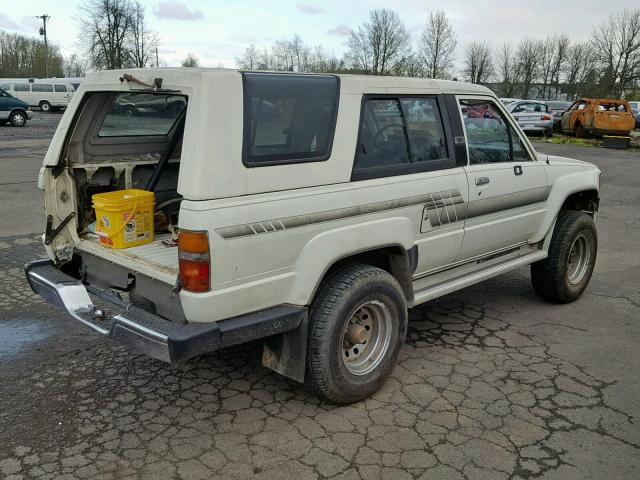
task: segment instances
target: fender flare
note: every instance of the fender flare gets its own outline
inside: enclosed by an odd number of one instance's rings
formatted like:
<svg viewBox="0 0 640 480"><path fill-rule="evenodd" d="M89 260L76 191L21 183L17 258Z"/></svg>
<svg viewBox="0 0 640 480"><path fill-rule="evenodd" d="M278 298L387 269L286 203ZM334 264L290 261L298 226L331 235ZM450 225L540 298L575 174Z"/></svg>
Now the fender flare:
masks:
<svg viewBox="0 0 640 480"><path fill-rule="evenodd" d="M310 304L317 289L331 267L341 260L370 250L396 246L408 251L413 247L414 241L413 224L407 217L392 217L340 227L320 233L308 241L295 263L294 268L297 279L294 283L290 298L300 305L306 305Z"/></svg>
<svg viewBox="0 0 640 480"><path fill-rule="evenodd" d="M546 203L547 210L538 229L531 239L532 243L542 241L552 230L558 215L564 203L569 196L579 192L595 190L599 191L597 170L593 170L593 175L586 176L584 172L577 172L564 175L558 178L553 184Z"/></svg>

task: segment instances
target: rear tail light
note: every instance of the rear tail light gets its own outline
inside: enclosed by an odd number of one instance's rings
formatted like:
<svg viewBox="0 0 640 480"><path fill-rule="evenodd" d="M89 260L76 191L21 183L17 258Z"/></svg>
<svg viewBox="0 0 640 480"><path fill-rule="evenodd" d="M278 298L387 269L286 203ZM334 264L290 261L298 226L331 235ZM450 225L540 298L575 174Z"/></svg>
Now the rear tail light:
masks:
<svg viewBox="0 0 640 480"><path fill-rule="evenodd" d="M541 117L542 120L547 120L545 121L552 120L552 116L547 114L543 114Z"/></svg>
<svg viewBox="0 0 640 480"><path fill-rule="evenodd" d="M180 277L182 288L191 292L205 292L210 290L210 262L208 232L204 231L198 231L180 230L178 240L178 249Z"/></svg>

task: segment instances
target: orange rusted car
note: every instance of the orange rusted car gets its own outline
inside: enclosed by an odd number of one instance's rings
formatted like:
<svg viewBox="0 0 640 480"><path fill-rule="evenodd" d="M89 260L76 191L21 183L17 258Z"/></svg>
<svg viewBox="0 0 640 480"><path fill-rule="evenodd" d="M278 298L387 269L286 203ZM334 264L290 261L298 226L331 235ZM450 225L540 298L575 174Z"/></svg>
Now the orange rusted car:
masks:
<svg viewBox="0 0 640 480"><path fill-rule="evenodd" d="M577 137L584 137L588 135L628 135L635 125L635 119L627 100L611 99L598 99L582 98L574 103L562 116L561 126L564 133L573 133Z"/></svg>

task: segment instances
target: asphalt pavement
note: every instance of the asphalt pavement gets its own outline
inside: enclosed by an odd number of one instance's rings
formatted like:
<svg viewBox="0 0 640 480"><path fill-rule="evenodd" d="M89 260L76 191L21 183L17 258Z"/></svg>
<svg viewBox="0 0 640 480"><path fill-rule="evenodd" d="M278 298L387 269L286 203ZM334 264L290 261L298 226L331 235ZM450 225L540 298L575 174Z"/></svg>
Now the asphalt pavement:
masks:
<svg viewBox="0 0 640 480"><path fill-rule="evenodd" d="M106 342L31 294L21 269L23 263L44 254L38 236L43 229L42 194L34 187L38 169L59 114L37 114L25 129L0 128L0 220L0 479L121 479L125 478L236 479L253 478L276 479L336 478L347 479L640 479L640 253L640 152L535 143L540 151L596 162L603 172L601 210L597 219L600 241L597 265L590 286L578 302L561 306L544 303L532 292L527 269L521 269L412 309L407 342L392 378L373 398L350 406L335 406L319 400L300 386L260 366L260 347L252 344L204 356L178 369Z"/></svg>

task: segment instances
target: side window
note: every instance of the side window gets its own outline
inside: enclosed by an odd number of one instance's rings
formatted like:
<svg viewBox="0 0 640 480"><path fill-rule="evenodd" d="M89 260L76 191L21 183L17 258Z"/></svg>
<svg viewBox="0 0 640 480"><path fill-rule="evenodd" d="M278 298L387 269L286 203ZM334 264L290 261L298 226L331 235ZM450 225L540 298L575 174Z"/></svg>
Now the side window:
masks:
<svg viewBox="0 0 640 480"><path fill-rule="evenodd" d="M410 146L412 163L446 159L448 155L446 145L446 141L440 114L435 98L409 99L402 98L401 104L405 117Z"/></svg>
<svg viewBox="0 0 640 480"><path fill-rule="evenodd" d="M32 86L32 92L52 92L53 90L53 85L51 84L40 84L34 83Z"/></svg>
<svg viewBox="0 0 640 480"><path fill-rule="evenodd" d="M67 89L65 85L63 84L54 84L54 91L60 93L66 93L67 91Z"/></svg>
<svg viewBox="0 0 640 480"><path fill-rule="evenodd" d="M361 125L359 150L355 163L355 170L386 166L410 164L410 155L407 136L399 100L395 99L374 99L366 101L362 113L363 117Z"/></svg>
<svg viewBox="0 0 640 480"><path fill-rule="evenodd" d="M352 180L358 180L421 172L431 170L450 168L455 167L455 160L449 157L444 127L439 107L436 98L430 97L418 98L401 97L397 98L365 98L362 110L358 143L352 176Z"/></svg>
<svg viewBox="0 0 640 480"><path fill-rule="evenodd" d="M491 100L463 100L459 101L466 132L470 160L471 164L493 163L531 160L517 133L497 107Z"/></svg>
<svg viewBox="0 0 640 480"><path fill-rule="evenodd" d="M11 89L11 84L7 83L0 85L0 89L1 88L6 91L12 90Z"/></svg>
<svg viewBox="0 0 640 480"><path fill-rule="evenodd" d="M16 92L29 92L30 90L30 84L26 83L17 83L13 84L13 90Z"/></svg>
<svg viewBox="0 0 640 480"><path fill-rule="evenodd" d="M333 140L338 106L339 88L338 78L333 76L315 76L283 74L244 73L244 117L243 162L249 167L325 160L329 157Z"/></svg>

